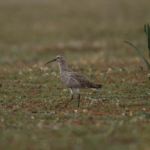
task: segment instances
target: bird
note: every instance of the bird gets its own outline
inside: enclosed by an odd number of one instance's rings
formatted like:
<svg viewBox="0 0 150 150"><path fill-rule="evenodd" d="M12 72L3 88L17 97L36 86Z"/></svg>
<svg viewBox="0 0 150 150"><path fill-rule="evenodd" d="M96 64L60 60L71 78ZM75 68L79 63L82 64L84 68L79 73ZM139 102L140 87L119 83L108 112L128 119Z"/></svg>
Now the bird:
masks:
<svg viewBox="0 0 150 150"><path fill-rule="evenodd" d="M63 84L69 88L71 93L71 97L64 107L67 107L69 103L73 100L74 94L74 92L78 93L78 108L80 105L80 89L86 89L90 88L94 89L98 89L102 88L102 85L100 84L95 84L89 80L84 76L76 72L71 71L67 66L66 63L64 56L60 55L57 55L54 60L49 61L44 65L46 65L52 62L57 61L59 65L60 77Z"/></svg>

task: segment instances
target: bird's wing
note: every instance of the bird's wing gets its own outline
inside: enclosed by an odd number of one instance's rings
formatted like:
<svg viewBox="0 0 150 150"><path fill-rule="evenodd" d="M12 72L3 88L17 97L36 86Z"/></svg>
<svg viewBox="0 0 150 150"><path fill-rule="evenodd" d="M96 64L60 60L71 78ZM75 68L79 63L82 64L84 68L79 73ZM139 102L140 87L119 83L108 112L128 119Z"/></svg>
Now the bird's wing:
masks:
<svg viewBox="0 0 150 150"><path fill-rule="evenodd" d="M87 78L82 75L75 72L70 72L70 82L69 80L70 84L70 87L75 88L96 88L97 86L93 83L87 79Z"/></svg>

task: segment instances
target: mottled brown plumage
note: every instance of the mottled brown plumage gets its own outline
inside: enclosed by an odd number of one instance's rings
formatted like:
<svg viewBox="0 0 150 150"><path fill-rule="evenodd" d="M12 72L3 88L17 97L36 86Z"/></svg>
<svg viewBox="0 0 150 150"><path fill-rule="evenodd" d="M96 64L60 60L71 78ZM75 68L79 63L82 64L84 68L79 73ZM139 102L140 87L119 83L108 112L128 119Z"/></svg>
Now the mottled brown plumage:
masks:
<svg viewBox="0 0 150 150"><path fill-rule="evenodd" d="M71 94L71 98L65 106L68 107L66 106L70 103L69 102L73 100L73 93L74 91L78 93L78 108L79 106L80 100L80 96L79 89L85 88L83 89L92 88L98 89L102 88L102 85L96 84L95 84L87 79L87 78L80 74L75 72L73 72L67 68L66 61L65 63L65 58L63 56L59 55L54 59L52 60L45 64L45 65L49 63L54 61L58 61L59 63L60 76L62 81L64 85L70 88Z"/></svg>

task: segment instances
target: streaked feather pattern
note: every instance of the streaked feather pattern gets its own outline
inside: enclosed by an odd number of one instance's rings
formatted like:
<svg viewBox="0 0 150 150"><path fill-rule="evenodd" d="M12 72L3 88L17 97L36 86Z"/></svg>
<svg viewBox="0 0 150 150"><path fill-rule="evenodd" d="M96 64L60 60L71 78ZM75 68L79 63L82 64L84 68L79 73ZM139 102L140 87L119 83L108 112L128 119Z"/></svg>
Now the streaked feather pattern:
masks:
<svg viewBox="0 0 150 150"><path fill-rule="evenodd" d="M82 75L75 72L67 71L63 72L61 74L61 79L62 81L67 87L72 88L95 88L97 89L102 87L99 85L97 85L88 80L87 78Z"/></svg>

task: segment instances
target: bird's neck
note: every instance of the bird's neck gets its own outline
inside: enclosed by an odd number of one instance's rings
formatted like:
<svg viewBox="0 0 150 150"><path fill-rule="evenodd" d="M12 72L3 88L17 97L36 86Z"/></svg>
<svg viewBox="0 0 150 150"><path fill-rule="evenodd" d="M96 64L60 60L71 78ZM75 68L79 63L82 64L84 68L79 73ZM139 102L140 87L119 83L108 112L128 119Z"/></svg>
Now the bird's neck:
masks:
<svg viewBox="0 0 150 150"><path fill-rule="evenodd" d="M59 67L60 73L61 73L67 70L67 66L65 61L61 61L60 63L59 61Z"/></svg>

